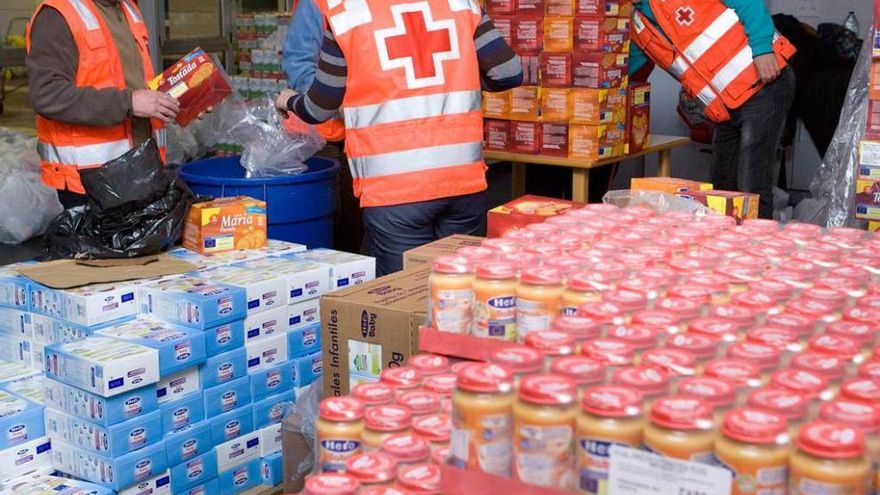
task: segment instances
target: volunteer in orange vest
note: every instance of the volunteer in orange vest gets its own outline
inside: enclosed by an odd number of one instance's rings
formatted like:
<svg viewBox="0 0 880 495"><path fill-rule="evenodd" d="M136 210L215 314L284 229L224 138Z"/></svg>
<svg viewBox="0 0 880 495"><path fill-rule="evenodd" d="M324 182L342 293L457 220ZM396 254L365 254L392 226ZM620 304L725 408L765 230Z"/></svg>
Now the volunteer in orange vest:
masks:
<svg viewBox="0 0 880 495"><path fill-rule="evenodd" d="M163 123L172 120L179 110L179 102L165 94L145 89L147 81L153 78L154 72L147 44L148 32L142 14L132 0L45 0L37 8L27 28L27 66L31 104L37 114L36 127L43 182L58 190L63 205L69 207L86 202L78 170L99 166L122 155L151 137L155 139L164 157L165 136Z"/></svg>
<svg viewBox="0 0 880 495"><path fill-rule="evenodd" d="M474 0L317 0L328 21L314 82L304 95L291 90L280 93L276 103L280 111L289 111L311 124L329 120L341 105L347 130L345 147L354 180L355 194L360 198L371 254L377 258L377 272L383 274L400 270L404 251L452 234L476 234L485 226L486 188L480 87L496 92L520 85L523 73L518 59Z"/></svg>
<svg viewBox="0 0 880 495"><path fill-rule="evenodd" d="M679 81L687 93L695 96L705 107L705 114L716 123L713 145L712 181L717 189L746 191L760 194L759 216L771 219L773 212L773 189L780 175L777 148L795 91L795 76L788 63L796 49L787 39L777 33L763 0L641 0L636 3L631 28L634 44L630 59L630 72L635 80L646 79L650 69L645 55Z"/></svg>

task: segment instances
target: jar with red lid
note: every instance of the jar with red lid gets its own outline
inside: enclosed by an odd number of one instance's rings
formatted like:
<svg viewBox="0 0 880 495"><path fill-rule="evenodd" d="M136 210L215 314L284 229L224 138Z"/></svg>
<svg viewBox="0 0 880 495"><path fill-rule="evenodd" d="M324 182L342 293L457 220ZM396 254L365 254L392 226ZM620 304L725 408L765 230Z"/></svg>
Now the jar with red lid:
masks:
<svg viewBox="0 0 880 495"><path fill-rule="evenodd" d="M391 435L381 442L380 452L396 460L399 467L402 466L424 463L430 461L431 445L429 441L421 436L410 433Z"/></svg>
<svg viewBox="0 0 880 495"><path fill-rule="evenodd" d="M856 342L861 346L863 359L868 358L880 332L880 320L871 324L846 320L842 320L827 324L825 332L830 335L835 335L847 338Z"/></svg>
<svg viewBox="0 0 880 495"><path fill-rule="evenodd" d="M670 335L678 333L682 330L683 326L682 318L679 314L672 311L660 309L655 309L651 310L646 310L637 312L632 315L631 323L645 325L657 328L664 331Z"/></svg>
<svg viewBox="0 0 880 495"><path fill-rule="evenodd" d="M421 372L411 367L393 367L386 368L380 372L380 382L387 384L393 388L398 396L403 393L420 387L423 381L423 376Z"/></svg>
<svg viewBox="0 0 880 495"><path fill-rule="evenodd" d="M611 328L607 333L608 338L622 341L627 343L634 349L637 358L645 351L656 347L660 344L661 336L665 337L666 333L656 328L643 325L622 325Z"/></svg>
<svg viewBox="0 0 880 495"><path fill-rule="evenodd" d="M318 469L322 472L343 472L348 459L362 451L362 434L364 430L364 403L353 397L335 397L322 400L319 406L319 416L316 426L317 461Z"/></svg>
<svg viewBox="0 0 880 495"><path fill-rule="evenodd" d="M446 414L436 414L413 419L412 433L430 441L432 452L444 448L448 448L450 441L452 420L450 415Z"/></svg>
<svg viewBox="0 0 880 495"><path fill-rule="evenodd" d="M351 395L356 398L361 400L367 407L390 404L394 403L396 399L395 390L388 384L380 382L366 382L354 386L351 391Z"/></svg>
<svg viewBox="0 0 880 495"><path fill-rule="evenodd" d="M846 265L834 268L828 271L827 275L833 277L847 278L853 280L862 286L868 286L870 283L872 278L870 272L866 269L858 265ZM865 293L867 294L870 289L866 289Z"/></svg>
<svg viewBox="0 0 880 495"><path fill-rule="evenodd" d="M594 281L602 292L616 289L618 283L626 278L629 274L630 270L624 263L610 259L604 259L593 263L589 267ZM614 254L621 251L617 249Z"/></svg>
<svg viewBox="0 0 880 495"><path fill-rule="evenodd" d="M621 243L611 240L607 238L597 240L591 243L591 249L603 253L602 259L611 257L618 252L625 250L627 247Z"/></svg>
<svg viewBox="0 0 880 495"><path fill-rule="evenodd" d="M789 365L791 369L797 369L811 372L821 377L829 383L829 388L835 395L839 387L840 382L846 374L846 360L834 356L813 352L803 352L793 356L790 361Z"/></svg>
<svg viewBox="0 0 880 495"><path fill-rule="evenodd" d="M762 291L752 288L748 290L737 294L731 298L731 303L736 306L743 307L751 310L757 314L759 322L763 322L768 315L777 314L781 312L784 306L780 303L778 298L771 293Z"/></svg>
<svg viewBox="0 0 880 495"><path fill-rule="evenodd" d="M713 339L716 343L719 354L724 354L730 344L736 342L739 338L739 327L733 322L720 318L710 317L712 318L701 318L690 322L687 327L686 333L705 336Z"/></svg>
<svg viewBox="0 0 880 495"><path fill-rule="evenodd" d="M822 231L821 227L813 224L805 223L797 223L793 222L783 226L783 233L791 240L800 245L804 245L821 235Z"/></svg>
<svg viewBox="0 0 880 495"><path fill-rule="evenodd" d="M857 303L857 307L864 309L869 309L880 310L880 296L871 294L873 295L867 295L859 299Z"/></svg>
<svg viewBox="0 0 880 495"><path fill-rule="evenodd" d="M752 308L732 303L732 304L717 306L713 306L708 316L724 319L736 323L741 330L745 330L758 324L762 319L759 312Z"/></svg>
<svg viewBox="0 0 880 495"><path fill-rule="evenodd" d="M655 300L665 295L665 285L662 280L646 277L642 274L638 274L622 281L618 285L617 289L643 293L647 300L647 308L651 308Z"/></svg>
<svg viewBox="0 0 880 495"><path fill-rule="evenodd" d="M422 389L423 390L414 390L401 394L397 399L397 403L402 406L407 407L411 412L413 419L422 416L435 414L439 412L441 407L441 400L439 395L434 392Z"/></svg>
<svg viewBox="0 0 880 495"><path fill-rule="evenodd" d="M637 252L627 252L616 253L614 260L615 259L624 264L631 270L638 270L645 267L654 266L655 260L646 254Z"/></svg>
<svg viewBox="0 0 880 495"><path fill-rule="evenodd" d="M644 444L646 449L657 454L675 459L685 460L709 464L713 462L715 431L713 420L713 411L711 405L702 399L677 396L669 396L657 400L652 406L644 433Z"/></svg>
<svg viewBox="0 0 880 495"><path fill-rule="evenodd" d="M526 345L539 351L545 356L545 370L555 358L569 356L575 352L576 344L574 339L570 334L552 330L534 331L525 337L525 343Z"/></svg>
<svg viewBox="0 0 880 495"><path fill-rule="evenodd" d="M785 312L789 312L801 315L811 319L816 323L818 329L822 329L829 322L839 319L833 307L823 302L815 300L798 298L788 302L785 307Z"/></svg>
<svg viewBox="0 0 880 495"><path fill-rule="evenodd" d="M517 387L522 378L529 375L542 372L544 368L545 358L541 352L534 348L523 346L511 346L494 351L490 358L490 362L500 365L504 367L513 373L514 383Z"/></svg>
<svg viewBox="0 0 880 495"><path fill-rule="evenodd" d="M799 336L796 331L785 327L767 326L761 326L750 329L746 333L745 341L762 344L777 348L783 351L785 358L802 351L802 346L799 341Z"/></svg>
<svg viewBox="0 0 880 495"><path fill-rule="evenodd" d="M808 398L795 391L784 389L764 387L750 392L746 400L747 407L773 412L786 418L789 428L789 434L794 438L802 424L807 421L810 402Z"/></svg>
<svg viewBox="0 0 880 495"><path fill-rule="evenodd" d="M368 452L351 457L346 464L346 474L356 479L360 483L362 490L375 486L389 486L393 484L396 478L397 466L397 461L392 457L383 453L375 452Z"/></svg>
<svg viewBox="0 0 880 495"><path fill-rule="evenodd" d="M801 291L800 299L805 301L818 302L826 305L832 308L832 314L836 320L841 317L843 309L846 307L849 301L849 297L845 291L819 286L815 286Z"/></svg>
<svg viewBox="0 0 880 495"><path fill-rule="evenodd" d="M426 377L423 383L424 390L432 392L438 395L440 400L440 410L447 414L451 412L451 398L456 385L457 377L455 373L445 373Z"/></svg>
<svg viewBox="0 0 880 495"><path fill-rule="evenodd" d="M736 399L736 389L728 382L720 379L704 376L697 376L693 377L682 378L678 383L677 390L678 395L685 397L689 397L702 399L709 403L713 409L713 418L716 425L720 425L724 415L735 407Z"/></svg>
<svg viewBox="0 0 880 495"><path fill-rule="evenodd" d="M519 242L514 239L501 237L503 238L495 238L485 239L481 242L481 246L491 249L499 253L513 253L519 251L521 247Z"/></svg>
<svg viewBox="0 0 880 495"><path fill-rule="evenodd" d="M508 262L494 262L480 264L476 270L476 276L473 282L474 300L474 312L472 334L479 337L510 341L516 340L516 290L518 285L516 264Z"/></svg>
<svg viewBox="0 0 880 495"><path fill-rule="evenodd" d="M338 473L324 473L310 476L306 478L304 494L311 495L357 495L361 487L360 483L353 477L346 474Z"/></svg>
<svg viewBox="0 0 880 495"><path fill-rule="evenodd" d="M358 495L409 495L400 489L395 486L374 486L372 487L368 487L360 491Z"/></svg>
<svg viewBox="0 0 880 495"><path fill-rule="evenodd" d="M815 320L802 315L791 313L782 313L774 315L770 315L765 319L765 324L771 326L782 327L791 329L796 332L803 343L816 332L819 328Z"/></svg>
<svg viewBox="0 0 880 495"><path fill-rule="evenodd" d="M620 288L615 290L607 291L602 294L602 300L616 305L622 308L625 312L629 314L646 309L648 305L648 299L646 295L643 291L637 291Z"/></svg>
<svg viewBox="0 0 880 495"><path fill-rule="evenodd" d="M535 243L529 245L541 244L543 240L559 232L559 227L552 224L552 223L541 222L527 225L523 227L523 230L536 234Z"/></svg>
<svg viewBox="0 0 880 495"><path fill-rule="evenodd" d="M880 328L880 309L875 309L868 307L852 307L845 310L843 314L843 321L858 323L872 326L875 330ZM875 338L875 343L880 342L880 336Z"/></svg>
<svg viewBox="0 0 880 495"><path fill-rule="evenodd" d="M453 395L453 404L451 442L451 461L457 467L481 471L501 477L509 477L511 473L513 413L513 405L516 399L513 383L513 374L508 368L496 364L478 363L463 368L458 374L456 390ZM544 363L539 354L538 361L540 366Z"/></svg>
<svg viewBox="0 0 880 495"><path fill-rule="evenodd" d="M580 351L582 355L600 362L606 367L606 377L612 376L615 370L621 367L632 365L635 359L635 350L630 345L625 342L614 339L593 339L582 344Z"/></svg>
<svg viewBox="0 0 880 495"><path fill-rule="evenodd" d="M815 335L807 342L807 350L837 357L844 359L847 363L847 368L849 372L854 372L860 364L864 361L865 357L862 353L862 349L858 342L850 338L834 334L824 333Z"/></svg>
<svg viewBox="0 0 880 495"><path fill-rule="evenodd" d="M451 447L447 446L433 450L431 456L431 463L438 465L445 465L449 463L451 458Z"/></svg>
<svg viewBox="0 0 880 495"><path fill-rule="evenodd" d="M514 406L513 477L517 480L529 484L563 490L573 490L576 485L573 460L574 455L575 419L577 414L575 382L564 377L552 375L533 375L522 380L519 390L518 399Z"/></svg>
<svg viewBox="0 0 880 495"><path fill-rule="evenodd" d="M399 469L397 477L397 486L401 489L408 495L442 495L441 487L442 475L440 467L435 464L418 464L411 466L406 466Z"/></svg>
<svg viewBox="0 0 880 495"><path fill-rule="evenodd" d="M555 359L550 365L549 372L556 375L565 377L573 381L578 389L578 398L586 387L597 385L605 381L606 375L604 367L599 361L589 358L581 356L572 356Z"/></svg>
<svg viewBox="0 0 880 495"><path fill-rule="evenodd" d="M397 434L409 433L411 428L412 418L412 414L409 408L398 405L386 405L384 406L376 406L369 409L364 413L364 426L362 437L363 444L366 451L377 451L381 446L382 441L388 437Z"/></svg>
<svg viewBox="0 0 880 495"><path fill-rule="evenodd" d="M510 263L517 267L517 277L521 274L523 270L533 267L538 266L539 262L538 257L534 254L518 251L519 252L507 253L502 253L499 257L499 262Z"/></svg>
<svg viewBox="0 0 880 495"><path fill-rule="evenodd" d="M697 361L695 356L690 352L678 349L666 348L648 350L641 356L641 365L651 367L661 370L668 373L674 385L680 378L692 376L697 372Z"/></svg>
<svg viewBox="0 0 880 495"><path fill-rule="evenodd" d="M812 286L812 278L808 277L802 273L784 267L784 264L782 267L766 271L763 275L763 280L770 280L776 282L781 282L790 286L794 291L790 299L798 295L803 290Z"/></svg>
<svg viewBox="0 0 880 495"><path fill-rule="evenodd" d="M685 351L693 355L696 360L696 372L702 371L702 366L708 361L717 357L719 353L719 346L716 340L708 336L695 333L688 332L668 337L665 347L671 349L675 349Z"/></svg>
<svg viewBox="0 0 880 495"><path fill-rule="evenodd" d="M712 301L713 292L711 288L707 286L694 284L692 285L685 283L669 287L667 290L666 296L669 298L686 299L692 301L700 306L704 305L708 306Z"/></svg>
<svg viewBox="0 0 880 495"><path fill-rule="evenodd" d="M858 494L869 493L872 482L870 478L870 464L865 451L865 438L861 429L841 423L818 421L806 425L801 429L795 443L797 447L790 459L790 486L798 493L808 493L815 487L819 487L826 493L845 493Z"/></svg>
<svg viewBox="0 0 880 495"><path fill-rule="evenodd" d="M846 294L845 306L851 306L860 298L867 294L866 284L858 280L851 278L828 274L815 280L815 289L835 290Z"/></svg>
<svg viewBox="0 0 880 495"><path fill-rule="evenodd" d="M572 336L577 345L587 340L599 337L601 334L600 325L590 318L576 315L562 315L556 317L551 323L550 329L553 330L566 333Z"/></svg>
<svg viewBox="0 0 880 495"><path fill-rule="evenodd" d="M668 311L676 314L680 319L683 324L706 315L709 307L688 299L669 297L655 301L655 309L661 311Z"/></svg>
<svg viewBox="0 0 880 495"><path fill-rule="evenodd" d="M823 269L813 261L812 255L801 252L795 252L791 257L780 264L780 268L797 273L802 276L805 281L812 287L814 279L820 275Z"/></svg>
<svg viewBox="0 0 880 495"><path fill-rule="evenodd" d="M731 384L736 392L736 405L744 405L748 392L762 385L760 374L760 368L753 364L745 361L736 359L720 358L711 361L705 364L703 372L704 376L723 380Z"/></svg>
<svg viewBox="0 0 880 495"><path fill-rule="evenodd" d="M717 266L724 262L726 258L723 252L703 246L697 246L688 250L685 254L685 259L694 259L699 260L703 265L703 270L708 270Z"/></svg>
<svg viewBox="0 0 880 495"><path fill-rule="evenodd" d="M430 297L429 325L440 331L462 334L469 334L472 326L474 296L472 286L474 279L473 266L467 258L453 256L442 256L435 259L432 263L432 269L429 279Z"/></svg>
<svg viewBox="0 0 880 495"><path fill-rule="evenodd" d="M615 372L611 379L611 383L615 385L633 388L641 393L644 410L649 411L655 400L669 394L671 387L670 377L668 373L658 369L645 366L629 366L620 369Z"/></svg>
<svg viewBox="0 0 880 495"><path fill-rule="evenodd" d="M723 275L710 272L692 275L687 279L687 283L691 285L703 287L709 290L711 294L710 304L715 305L726 304L730 301L729 278Z"/></svg>
<svg viewBox="0 0 880 495"><path fill-rule="evenodd" d="M544 261L542 266L549 268L558 270L563 273L578 273L584 264L583 260L569 255L561 255L563 256L554 257Z"/></svg>
<svg viewBox="0 0 880 495"><path fill-rule="evenodd" d="M763 344L752 342L738 342L728 347L726 356L730 358L739 359L755 364L761 369L763 382L768 380L771 373L780 367L782 354L780 350L774 347Z"/></svg>
<svg viewBox="0 0 880 495"><path fill-rule="evenodd" d="M715 441L715 455L721 464L731 470L733 475L731 490L731 495L745 495L755 493L787 493L788 465L791 447L785 418L777 414L757 409L743 408L734 410L725 416L719 430L719 434Z"/></svg>
<svg viewBox="0 0 880 495"><path fill-rule="evenodd" d="M629 317L622 307L612 303L602 301L582 304L577 307L577 315L589 318L593 320L600 325L600 330L604 333L615 326L626 324Z"/></svg>
<svg viewBox="0 0 880 495"><path fill-rule="evenodd" d="M418 354L410 358L407 362L407 366L419 371L423 377L431 376L448 372L450 368L449 360L446 357L434 354Z"/></svg>
<svg viewBox="0 0 880 495"><path fill-rule="evenodd" d="M860 428L865 436L866 452L871 464L871 476L873 493L877 493L877 489L880 488L880 472L878 468L880 464L880 408L862 403L838 399L823 404L819 411L819 419L823 421L835 422Z"/></svg>
<svg viewBox="0 0 880 495"><path fill-rule="evenodd" d="M552 259L560 257L564 255L562 248L552 243L541 242L537 242L526 245L524 249L524 252L537 255L539 259L542 263L546 263ZM532 224L535 225L542 225L540 224Z"/></svg>
<svg viewBox="0 0 880 495"><path fill-rule="evenodd" d="M652 268L646 268L638 272L637 271L637 276L654 281L661 286L664 295L666 288L673 284L675 275L673 271L664 267L654 267ZM639 252L643 252L651 255L651 250L656 251L663 256L668 256L668 252L665 252L663 249L656 246L646 246L638 250Z"/></svg>
<svg viewBox="0 0 880 495"><path fill-rule="evenodd" d="M839 396L845 399L862 402L875 405L880 404L880 383L870 378L857 378L844 382L841 386Z"/></svg>
<svg viewBox="0 0 880 495"><path fill-rule="evenodd" d="M764 294L774 299L777 304L777 308L771 308L768 313L773 314L779 312L784 307L784 303L792 297L795 291L793 286L785 282L766 278L748 284L748 292L756 292Z"/></svg>
<svg viewBox="0 0 880 495"><path fill-rule="evenodd" d="M864 363L859 367L858 372L858 377L863 378L868 378L872 379L876 381L880 381L880 361L869 361Z"/></svg>
<svg viewBox="0 0 880 495"><path fill-rule="evenodd" d="M533 267L523 270L516 291L516 321L517 337L521 343L530 332L549 329L551 320L560 314L564 289L562 273L557 270Z"/></svg>
<svg viewBox="0 0 880 495"><path fill-rule="evenodd" d="M481 246L464 246L457 249L454 256L464 258L468 260L472 266L477 266L481 264L493 262L498 259L498 254L495 250Z"/></svg>
<svg viewBox="0 0 880 495"><path fill-rule="evenodd" d="M814 416L822 402L829 400L833 397L833 392L829 387L827 380L815 373L808 371L797 369L786 369L775 372L770 378L769 385L772 388L779 388L789 390L797 393L807 398L810 402L808 413L811 417Z"/></svg>

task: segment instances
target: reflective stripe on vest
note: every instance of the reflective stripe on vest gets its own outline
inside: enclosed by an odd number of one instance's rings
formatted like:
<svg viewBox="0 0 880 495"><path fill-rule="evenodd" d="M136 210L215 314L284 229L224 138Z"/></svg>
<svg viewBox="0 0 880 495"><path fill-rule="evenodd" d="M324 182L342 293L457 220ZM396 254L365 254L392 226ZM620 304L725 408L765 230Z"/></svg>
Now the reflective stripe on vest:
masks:
<svg viewBox="0 0 880 495"><path fill-rule="evenodd" d="M481 91L460 91L455 92L421 96L416 96L392 100L380 104L343 109L348 127L352 129L357 129L377 125L431 117L476 111L481 110Z"/></svg>
<svg viewBox="0 0 880 495"><path fill-rule="evenodd" d="M118 141L91 145L77 146L59 146L39 141L37 145L38 154L43 161L55 164L76 166L78 168L86 168L98 166L123 155L131 149L131 145L128 139Z"/></svg>
<svg viewBox="0 0 880 495"><path fill-rule="evenodd" d="M139 23L144 22L138 11L130 4L129 0L122 0L121 4L126 10L134 22Z"/></svg>
<svg viewBox="0 0 880 495"><path fill-rule="evenodd" d="M82 0L68 0L79 15L85 26L89 31L100 29L100 24L98 20L85 4Z"/></svg>
<svg viewBox="0 0 880 495"><path fill-rule="evenodd" d="M443 145L354 158L349 158L349 162L353 164L356 177L361 178L379 177L397 174L455 166L477 162L482 159L483 142L479 142Z"/></svg>

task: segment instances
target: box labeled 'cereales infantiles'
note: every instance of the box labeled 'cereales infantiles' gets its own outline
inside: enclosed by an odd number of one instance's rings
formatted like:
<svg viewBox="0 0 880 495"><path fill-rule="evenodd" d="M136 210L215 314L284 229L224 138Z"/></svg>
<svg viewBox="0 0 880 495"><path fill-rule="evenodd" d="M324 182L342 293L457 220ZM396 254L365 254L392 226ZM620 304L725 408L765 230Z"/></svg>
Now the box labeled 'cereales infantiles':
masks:
<svg viewBox="0 0 880 495"><path fill-rule="evenodd" d="M247 311L246 293L242 288L209 281L195 276L183 276L178 278L161 281L141 287L141 313L166 321L188 327L204 330L245 318Z"/></svg>
<svg viewBox="0 0 880 495"><path fill-rule="evenodd" d="M97 331L96 334L139 344L155 349L159 354L160 376L164 377L203 363L206 357L205 350L205 337L203 331L177 326L152 318L143 316L136 319Z"/></svg>
<svg viewBox="0 0 880 495"><path fill-rule="evenodd" d="M101 396L58 381L47 376L44 380L44 399L47 406L102 426L109 426L148 414L158 409L155 386L151 385L142 387L108 398Z"/></svg>
<svg viewBox="0 0 880 495"><path fill-rule="evenodd" d="M133 452L113 458L86 451L62 441L53 441L52 445L53 457L53 466L59 471L117 490L125 488L163 473L167 468L164 442L158 442Z"/></svg>
<svg viewBox="0 0 880 495"><path fill-rule="evenodd" d="M156 395L159 405L175 401L188 396L192 394L196 394L202 391L203 387L201 379L201 367L191 367L174 374L161 379L156 386Z"/></svg>
<svg viewBox="0 0 880 495"><path fill-rule="evenodd" d="M111 397L131 390L158 382L159 378L159 359L157 350L142 345L100 336L91 336L81 341L69 343L48 345L45 349L47 375L65 383L105 397Z"/></svg>
<svg viewBox="0 0 880 495"><path fill-rule="evenodd" d="M285 279L286 285L285 293L287 297L286 304L291 304L301 301L317 298L331 290L331 266L327 264L295 259L287 257L272 257L238 263L235 266L250 270L270 273L281 276ZM300 252L295 251L289 254L295 255Z"/></svg>
<svg viewBox="0 0 880 495"><path fill-rule="evenodd" d="M155 411L124 422L109 426L101 426L77 417L66 414L48 407L45 411L45 424L47 436L54 441L58 440L66 442L78 448L111 457L117 457L161 441L163 434L160 413Z"/></svg>
<svg viewBox="0 0 880 495"><path fill-rule="evenodd" d="M341 288L360 284L374 279L376 275L375 268L375 258L323 248L290 255L296 259L307 260L326 264L331 266L331 291Z"/></svg>
<svg viewBox="0 0 880 495"><path fill-rule="evenodd" d="M184 462L197 456L211 451L214 446L210 425L207 421L203 421L166 433L164 439L166 447L166 454L169 465L173 466Z"/></svg>

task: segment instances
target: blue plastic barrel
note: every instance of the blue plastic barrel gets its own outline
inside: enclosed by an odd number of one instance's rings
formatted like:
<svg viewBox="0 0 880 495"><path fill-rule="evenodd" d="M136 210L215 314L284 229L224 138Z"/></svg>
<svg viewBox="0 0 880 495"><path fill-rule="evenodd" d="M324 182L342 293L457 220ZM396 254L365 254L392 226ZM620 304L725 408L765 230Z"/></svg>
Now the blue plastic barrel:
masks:
<svg viewBox="0 0 880 495"><path fill-rule="evenodd" d="M332 247L333 231L333 221L336 205L338 163L329 159L314 157L306 161L309 170L298 175L262 178L245 178L245 169L240 166L240 157L224 157L199 160L184 165L181 169L181 176L196 194L216 197L247 196L263 200L267 203L268 233L270 238L304 244L310 248L321 247Z"/></svg>

